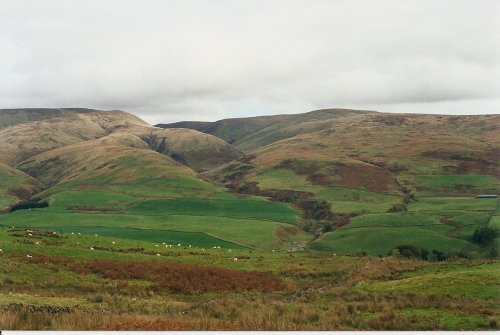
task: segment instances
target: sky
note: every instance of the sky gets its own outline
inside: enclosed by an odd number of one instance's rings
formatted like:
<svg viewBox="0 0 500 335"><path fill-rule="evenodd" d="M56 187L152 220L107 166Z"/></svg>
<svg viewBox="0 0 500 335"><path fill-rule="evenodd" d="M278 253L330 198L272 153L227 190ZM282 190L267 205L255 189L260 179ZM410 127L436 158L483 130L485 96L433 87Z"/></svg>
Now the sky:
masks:
<svg viewBox="0 0 500 335"><path fill-rule="evenodd" d="M136 114L151 124L191 120L211 121L226 118L302 112L324 108L349 108L408 113L475 114L498 114L500 110L500 1L476 0L405 1L401 0L356 1L232 0L225 1L103 0L0 0L0 108L47 107L82 107L102 109L120 109Z"/></svg>

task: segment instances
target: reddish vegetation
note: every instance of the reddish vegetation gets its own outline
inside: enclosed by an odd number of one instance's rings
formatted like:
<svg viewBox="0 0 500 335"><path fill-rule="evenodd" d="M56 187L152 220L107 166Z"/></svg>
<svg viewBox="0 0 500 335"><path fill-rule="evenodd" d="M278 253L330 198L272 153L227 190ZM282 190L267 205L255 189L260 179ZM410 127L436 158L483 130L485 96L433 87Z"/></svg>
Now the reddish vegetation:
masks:
<svg viewBox="0 0 500 335"><path fill-rule="evenodd" d="M283 227L279 228L276 232L276 235L279 239L283 241L288 239L289 237L294 235L298 233L300 230L298 227L294 226L285 226L287 227Z"/></svg>
<svg viewBox="0 0 500 335"><path fill-rule="evenodd" d="M246 291L253 290L267 292L285 290L286 286L281 279L266 273L254 271L243 271L220 268L212 266L204 266L153 261L94 260L89 261L60 257L37 255L32 260L36 262L63 266L81 274L97 274L113 280L147 280L153 283L150 289L157 290L165 289L172 292L181 293L215 292L226 291Z"/></svg>
<svg viewBox="0 0 500 335"><path fill-rule="evenodd" d="M340 185L349 188L356 188L363 187L367 190L377 192L383 192L388 190L390 186L397 187L393 177L385 170L381 168L372 166L354 165L350 165L338 169L336 173L340 178Z"/></svg>
<svg viewBox="0 0 500 335"><path fill-rule="evenodd" d="M210 324L205 324L201 321L175 321L159 320L153 321L132 320L128 321L124 321L106 326L104 330L142 330L146 331L151 330L178 331L188 331L208 329L213 330L239 330L239 326L237 322L225 321L211 321Z"/></svg>

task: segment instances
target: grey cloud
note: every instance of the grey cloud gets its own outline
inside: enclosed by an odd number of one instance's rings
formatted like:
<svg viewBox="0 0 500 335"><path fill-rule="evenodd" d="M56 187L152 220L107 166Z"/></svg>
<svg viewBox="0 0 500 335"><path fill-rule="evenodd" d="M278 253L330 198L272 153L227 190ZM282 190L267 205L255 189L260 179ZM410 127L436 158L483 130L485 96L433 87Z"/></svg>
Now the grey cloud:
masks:
<svg viewBox="0 0 500 335"><path fill-rule="evenodd" d="M72 106L124 109L138 114L151 123L192 119L211 120L226 117L279 113L295 113L325 107L363 108L402 112L483 113L498 113L500 94L500 79L499 3L495 1L300 1L121 1L5 0L0 3L0 104L1 108Z"/></svg>

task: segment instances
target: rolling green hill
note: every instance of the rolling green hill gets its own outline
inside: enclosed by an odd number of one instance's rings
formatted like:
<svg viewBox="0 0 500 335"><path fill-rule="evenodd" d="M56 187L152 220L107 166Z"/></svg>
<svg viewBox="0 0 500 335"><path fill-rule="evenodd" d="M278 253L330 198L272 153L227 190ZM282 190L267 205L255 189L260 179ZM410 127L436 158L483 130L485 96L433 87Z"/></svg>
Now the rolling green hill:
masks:
<svg viewBox="0 0 500 335"><path fill-rule="evenodd" d="M202 234L204 240L218 239L246 247L265 249L311 250L349 254L363 252L374 255L386 254L402 243L428 249L435 247L446 253L489 253L491 248L479 245L471 240L476 229L487 226L498 210L498 199L474 199L477 194L497 194L500 172L498 163L500 139L498 133L499 115L461 116L395 114L339 109L327 109L302 114L230 119L213 122L183 122L152 127L134 116L120 111L101 111L81 109L0 110L0 161L5 171L2 186L4 208L19 201L48 202L47 208L17 211L0 217L0 224L7 226L40 227L65 230L104 231L109 235L152 238L146 231L159 231L158 236L178 238ZM13 185L24 191L13 192Z"/></svg>

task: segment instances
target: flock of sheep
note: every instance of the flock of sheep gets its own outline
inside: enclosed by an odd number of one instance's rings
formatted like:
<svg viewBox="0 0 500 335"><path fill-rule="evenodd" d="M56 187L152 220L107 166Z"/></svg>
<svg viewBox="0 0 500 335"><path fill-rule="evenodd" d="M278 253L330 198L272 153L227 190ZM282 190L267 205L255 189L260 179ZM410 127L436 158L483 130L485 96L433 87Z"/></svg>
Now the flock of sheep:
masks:
<svg viewBox="0 0 500 335"><path fill-rule="evenodd" d="M28 229L25 231L27 232L29 237L33 237L33 231L32 231ZM163 246L164 244L166 248L172 248L172 244L166 244L164 241ZM219 246L213 246L212 249L221 249L221 247ZM28 258L32 258L33 256L27 253L26 257ZM236 262L238 261L238 257L234 257L233 261ZM95 250L95 248L91 246L91 247L88 248L91 250ZM178 246L176 247L182 247L181 243L180 243L176 245ZM155 247L159 248L159 245L155 243ZM110 242L114 245L116 245L115 241ZM35 242L36 245L39 245L39 241ZM188 248L192 248L192 245L188 245ZM202 252L205 252L205 249L201 248ZM3 249L0 249L0 253L3 253ZM157 253L156 256L161 256L161 254ZM98 237L98 234L94 234L95 237ZM233 251L230 249L228 249L228 253L229 252ZM52 233L55 235L58 233L54 232ZM70 235L74 235L73 231ZM76 234L81 235L81 232ZM79 245L79 242L76 243Z"/></svg>

